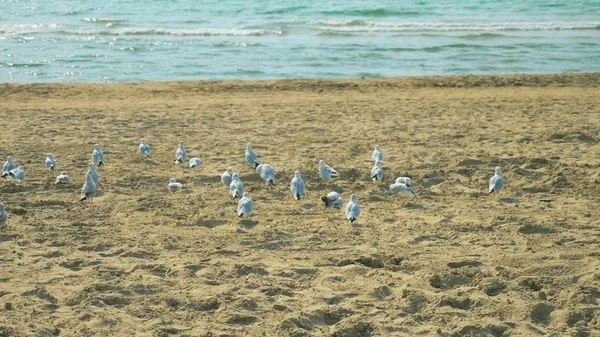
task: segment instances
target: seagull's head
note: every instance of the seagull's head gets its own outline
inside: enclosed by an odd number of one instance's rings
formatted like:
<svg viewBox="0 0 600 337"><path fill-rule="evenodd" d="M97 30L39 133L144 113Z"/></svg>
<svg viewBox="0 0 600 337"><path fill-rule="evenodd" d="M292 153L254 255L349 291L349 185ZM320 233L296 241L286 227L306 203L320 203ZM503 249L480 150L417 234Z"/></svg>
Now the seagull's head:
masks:
<svg viewBox="0 0 600 337"><path fill-rule="evenodd" d="M351 194L350 199L351 201L355 201L356 203L357 199L355 194Z"/></svg>
<svg viewBox="0 0 600 337"><path fill-rule="evenodd" d="M139 141L143 144L146 145L146 140L147 139L143 138Z"/></svg>
<svg viewBox="0 0 600 337"><path fill-rule="evenodd" d="M232 176L232 180L240 180L240 179L237 173L234 173Z"/></svg>
<svg viewBox="0 0 600 337"><path fill-rule="evenodd" d="M251 149L251 144L249 141L247 144L247 149L251 150L252 148Z"/></svg>
<svg viewBox="0 0 600 337"><path fill-rule="evenodd" d="M100 150L100 145L99 144L95 144L94 147L95 150Z"/></svg>
<svg viewBox="0 0 600 337"><path fill-rule="evenodd" d="M319 162L319 166L322 167L326 165L325 161L324 160L320 160Z"/></svg>
<svg viewBox="0 0 600 337"><path fill-rule="evenodd" d="M67 172L66 171L62 171L60 174L60 175L67 176Z"/></svg>
<svg viewBox="0 0 600 337"><path fill-rule="evenodd" d="M169 182L172 183L176 183L176 179L174 178L170 178Z"/></svg>
<svg viewBox="0 0 600 337"><path fill-rule="evenodd" d="M301 178L301 172L298 170L296 170L294 174L295 177L297 178Z"/></svg>
<svg viewBox="0 0 600 337"><path fill-rule="evenodd" d="M48 153L47 156L48 158L53 159L53 154L52 153Z"/></svg>
<svg viewBox="0 0 600 337"><path fill-rule="evenodd" d="M498 175L502 175L502 171L500 167L496 167L495 170L495 174Z"/></svg>
<svg viewBox="0 0 600 337"><path fill-rule="evenodd" d="M375 148L377 151L381 151L380 145L376 145Z"/></svg>
<svg viewBox="0 0 600 337"><path fill-rule="evenodd" d="M0 213L4 213L5 212L5 208L4 204L0 203Z"/></svg>
<svg viewBox="0 0 600 337"><path fill-rule="evenodd" d="M7 160L8 162L12 162L12 156L7 156Z"/></svg>
<svg viewBox="0 0 600 337"><path fill-rule="evenodd" d="M180 141L179 144L180 147L183 147L184 143L183 141Z"/></svg>
<svg viewBox="0 0 600 337"><path fill-rule="evenodd" d="M249 193L248 192L244 192L243 195L244 198L249 198Z"/></svg>
<svg viewBox="0 0 600 337"><path fill-rule="evenodd" d="M91 171L95 171L95 165L94 163L90 163L89 166L89 168Z"/></svg>
<svg viewBox="0 0 600 337"><path fill-rule="evenodd" d="M232 167L228 167L227 170L226 170L229 175L233 175L233 171Z"/></svg>

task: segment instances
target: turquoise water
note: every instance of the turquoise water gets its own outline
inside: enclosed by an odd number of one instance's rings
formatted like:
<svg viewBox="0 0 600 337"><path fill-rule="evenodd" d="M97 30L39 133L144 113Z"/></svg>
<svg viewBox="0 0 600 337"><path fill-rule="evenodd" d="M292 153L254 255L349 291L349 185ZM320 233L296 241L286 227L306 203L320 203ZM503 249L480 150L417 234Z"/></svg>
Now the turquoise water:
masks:
<svg viewBox="0 0 600 337"><path fill-rule="evenodd" d="M101 82L233 79L365 77L422 75L524 73L600 72L600 0L563 1L543 0L437 0L423 1L393 0L369 1L347 0L320 1L228 0L219 1L181 0L146 1L138 0L119 0L112 2L85 0L24 0L18 1L0 0L0 82Z"/></svg>

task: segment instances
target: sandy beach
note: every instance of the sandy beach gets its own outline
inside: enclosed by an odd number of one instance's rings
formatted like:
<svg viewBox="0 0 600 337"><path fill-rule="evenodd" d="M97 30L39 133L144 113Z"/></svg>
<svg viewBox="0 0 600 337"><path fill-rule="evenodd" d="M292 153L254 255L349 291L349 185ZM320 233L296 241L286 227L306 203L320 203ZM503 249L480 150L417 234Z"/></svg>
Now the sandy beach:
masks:
<svg viewBox="0 0 600 337"><path fill-rule="evenodd" d="M600 74L472 76L386 79L181 82L130 84L0 84L0 160L9 155L27 171L23 184L0 180L0 199L9 214L9 224L0 234L0 336L296 336L366 337L371 336L598 336L600 324ZM253 213L242 221L236 216L236 207L219 178L229 165L239 174L256 205ZM99 195L90 204L77 201L95 142L104 149L105 166L99 169ZM335 189L347 203L351 192L357 195L363 214L353 226L345 220L342 211L324 208L319 197ZM244 148L251 141L260 161L276 167L276 186L268 187L244 160ZM388 187L397 176L411 176L418 199L390 195ZM377 143L384 151L384 182L370 182L371 152ZM202 158L205 164L193 170L173 162L179 140L185 141L189 155ZM307 191L305 200L294 201L288 186L296 168L303 173ZM487 184L496 166L502 167L507 184L499 195L488 195ZM317 174L318 159L324 159L342 174L339 180L323 183ZM143 161L136 148L143 136L152 148L152 157ZM54 178L64 169L71 177L71 186L55 186ZM43 163L47 153L52 151L58 162L55 172L46 170ZM185 185L183 191L171 194L166 186L172 176Z"/></svg>

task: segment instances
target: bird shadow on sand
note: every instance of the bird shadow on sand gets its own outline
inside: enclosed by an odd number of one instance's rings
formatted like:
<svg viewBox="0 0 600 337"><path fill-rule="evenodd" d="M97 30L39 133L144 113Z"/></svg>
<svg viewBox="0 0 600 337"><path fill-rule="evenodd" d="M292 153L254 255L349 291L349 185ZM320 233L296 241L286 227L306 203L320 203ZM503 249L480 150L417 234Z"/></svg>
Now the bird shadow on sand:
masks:
<svg viewBox="0 0 600 337"><path fill-rule="evenodd" d="M250 220L241 220L240 222L246 230L248 230L252 229L257 226L259 222L258 221Z"/></svg>
<svg viewBox="0 0 600 337"><path fill-rule="evenodd" d="M519 202L519 200L518 199L510 198L501 198L500 201L501 203L506 204L518 204Z"/></svg>
<svg viewBox="0 0 600 337"><path fill-rule="evenodd" d="M143 163L148 166L156 166L158 165L155 161L151 160L144 160Z"/></svg>
<svg viewBox="0 0 600 337"><path fill-rule="evenodd" d="M407 202L404 207L408 209L422 209L426 208L421 204L419 204L412 202Z"/></svg>

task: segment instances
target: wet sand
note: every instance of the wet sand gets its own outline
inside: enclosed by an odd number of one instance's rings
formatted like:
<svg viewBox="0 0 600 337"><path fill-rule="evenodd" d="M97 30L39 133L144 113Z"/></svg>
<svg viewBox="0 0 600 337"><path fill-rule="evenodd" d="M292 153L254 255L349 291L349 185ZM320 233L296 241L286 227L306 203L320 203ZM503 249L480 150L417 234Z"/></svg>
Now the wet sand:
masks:
<svg viewBox="0 0 600 337"><path fill-rule="evenodd" d="M600 74L575 75L435 77L398 79L312 80L122 84L0 84L0 156L10 155L27 170L23 184L0 180L0 198L9 213L9 226L0 233L0 336L350 336L593 336L599 332L600 265ZM254 213L242 221L218 176L230 165L238 172L255 203ZM99 169L99 196L90 203L77 202L94 143L102 144L106 166ZM363 210L357 224L350 225L339 210L324 209L319 197L332 190L341 192L345 204L354 192ZM251 141L260 161L276 167L276 187L268 187L243 159L246 142ZM399 175L411 175L418 199L389 195L388 186ZM384 182L375 184L369 180L373 145L380 144L384 152ZM189 155L201 157L205 164L193 170L173 163L178 141L184 139ZM305 200L294 201L288 186L296 168L302 171L308 189ZM487 194L487 183L497 165L502 167L507 184L498 196ZM317 171L318 159L324 159L341 173L341 180L321 182ZM136 149L143 136L152 148L152 158L143 161ZM54 178L64 169L71 177L71 186L54 186ZM56 155L57 171L47 171L42 164L48 151ZM170 193L166 186L172 176L185 185L183 192Z"/></svg>

